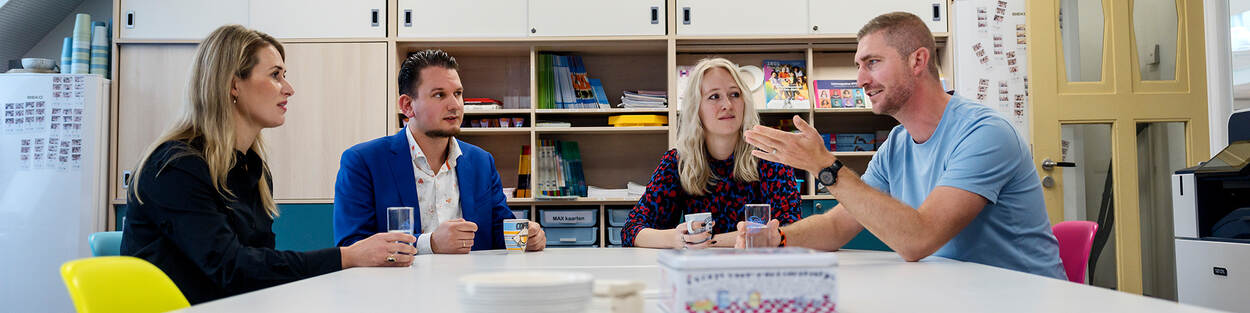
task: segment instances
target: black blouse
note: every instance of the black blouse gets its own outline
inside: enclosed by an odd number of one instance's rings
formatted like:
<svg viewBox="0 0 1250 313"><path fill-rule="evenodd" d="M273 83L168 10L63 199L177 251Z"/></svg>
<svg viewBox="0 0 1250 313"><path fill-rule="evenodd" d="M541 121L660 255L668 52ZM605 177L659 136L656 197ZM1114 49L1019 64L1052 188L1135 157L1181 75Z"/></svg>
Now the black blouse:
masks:
<svg viewBox="0 0 1250 313"><path fill-rule="evenodd" d="M202 145L195 141L190 144L179 141L168 141L158 147L143 166L141 176L136 179L141 204L132 192L127 197L128 209L121 248L122 254L143 258L158 267L168 275L192 305L336 271L342 268L339 248L299 252L275 250L275 235L271 229L273 221L260 201L258 185L263 173L263 162L254 150L246 154L236 151L236 163L229 171L226 185L234 197L224 196L213 187L208 166L200 153Z"/></svg>

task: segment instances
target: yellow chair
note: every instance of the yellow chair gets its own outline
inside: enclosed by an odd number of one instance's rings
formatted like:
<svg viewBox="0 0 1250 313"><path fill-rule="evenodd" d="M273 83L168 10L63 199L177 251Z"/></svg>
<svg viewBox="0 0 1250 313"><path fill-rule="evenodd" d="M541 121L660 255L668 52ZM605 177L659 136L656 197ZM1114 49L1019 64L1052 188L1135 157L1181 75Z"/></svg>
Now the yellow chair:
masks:
<svg viewBox="0 0 1250 313"><path fill-rule="evenodd" d="M81 259L62 264L61 274L78 313L96 313L129 312L139 313L152 312L164 312L189 307L189 303L174 283L158 268L144 260L128 256L110 256Z"/></svg>

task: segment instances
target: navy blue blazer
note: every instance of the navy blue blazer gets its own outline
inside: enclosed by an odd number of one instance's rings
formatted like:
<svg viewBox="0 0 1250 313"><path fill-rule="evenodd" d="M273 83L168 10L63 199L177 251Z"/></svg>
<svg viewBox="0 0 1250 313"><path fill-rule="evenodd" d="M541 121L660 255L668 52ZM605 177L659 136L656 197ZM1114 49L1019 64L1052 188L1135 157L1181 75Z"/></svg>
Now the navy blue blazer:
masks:
<svg viewBox="0 0 1250 313"><path fill-rule="evenodd" d="M373 234L387 231L386 213L387 207L406 206L420 209L411 154L408 150L407 129L401 129L399 133L355 145L342 154L335 185L335 195L333 216L335 241L338 246L348 246ZM515 218L507 205L495 163L491 154L476 146L458 140L462 155L457 159L456 174L459 185L461 211L463 218L478 225L472 250L503 249L502 220ZM417 234L423 233L419 214L414 214L416 219L414 227Z"/></svg>

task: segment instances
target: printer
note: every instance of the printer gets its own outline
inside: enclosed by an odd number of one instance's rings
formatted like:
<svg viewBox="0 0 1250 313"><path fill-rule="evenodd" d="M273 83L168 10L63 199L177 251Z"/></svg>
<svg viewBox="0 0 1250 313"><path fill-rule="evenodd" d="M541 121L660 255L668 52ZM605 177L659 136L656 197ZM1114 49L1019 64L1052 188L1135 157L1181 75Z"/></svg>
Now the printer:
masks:
<svg viewBox="0 0 1250 313"><path fill-rule="evenodd" d="M1246 297L1246 290L1250 290L1250 142L1245 131L1246 124L1238 125L1230 123L1230 139L1241 141L1232 142L1212 159L1197 166L1179 170L1171 177L1173 207L1177 291L1178 302L1230 311L1244 311L1250 308L1250 297ZM1250 116L1250 112L1244 111L1234 115L1233 121Z"/></svg>

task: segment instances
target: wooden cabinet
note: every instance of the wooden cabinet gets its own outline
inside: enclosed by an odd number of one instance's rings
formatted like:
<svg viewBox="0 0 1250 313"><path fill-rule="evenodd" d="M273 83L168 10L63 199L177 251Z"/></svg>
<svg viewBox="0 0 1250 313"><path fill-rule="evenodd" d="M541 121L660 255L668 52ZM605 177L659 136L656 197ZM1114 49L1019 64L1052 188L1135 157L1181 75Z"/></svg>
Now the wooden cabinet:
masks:
<svg viewBox="0 0 1250 313"><path fill-rule="evenodd" d="M273 175L275 200L332 200L334 184L342 152L353 145L387 135L387 84L393 83L387 76L387 43L294 43L285 45L288 79L296 92L289 100L284 126L263 130L269 166Z"/></svg>
<svg viewBox="0 0 1250 313"><path fill-rule="evenodd" d="M398 10L394 14L398 29L398 37L403 38L489 37L525 37L528 33L526 22L526 2L518 0L460 0L454 1L432 0L398 0Z"/></svg>
<svg viewBox="0 0 1250 313"><path fill-rule="evenodd" d="M621 36L666 35L666 5L664 0L532 0L528 2L528 35L537 37L548 36Z"/></svg>
<svg viewBox="0 0 1250 313"><path fill-rule="evenodd" d="M808 4L806 0L780 0L765 2L750 0L677 0L676 15L677 35L710 36L743 35L791 35L808 33L807 8ZM833 3L838 3L842 6L853 6L841 1L827 1Z"/></svg>
<svg viewBox="0 0 1250 313"><path fill-rule="evenodd" d="M259 0L250 2L249 11L250 27L260 30L278 38L386 38L387 0Z"/></svg>
<svg viewBox="0 0 1250 313"><path fill-rule="evenodd" d="M873 18L881 14L898 11L908 12L916 15L925 21L931 32L938 33L948 31L946 0L873 0L870 5L853 5L840 1L811 0L808 4L809 8L808 12L813 33L822 34L856 34L860 28Z"/></svg>
<svg viewBox="0 0 1250 313"><path fill-rule="evenodd" d="M154 0L121 0L120 5L121 20L119 23L120 37L124 39L167 39L171 40L184 39L202 39L215 29L225 24L237 24L248 25L248 0L182 1Z"/></svg>
<svg viewBox="0 0 1250 313"><path fill-rule="evenodd" d="M197 45L187 44L140 44L136 45L123 45L118 48L120 54L114 82L117 86L118 94L116 132L116 155L112 158L116 180L110 184L113 198L125 200L124 180L134 171L147 148L180 116L186 101L186 87Z"/></svg>

